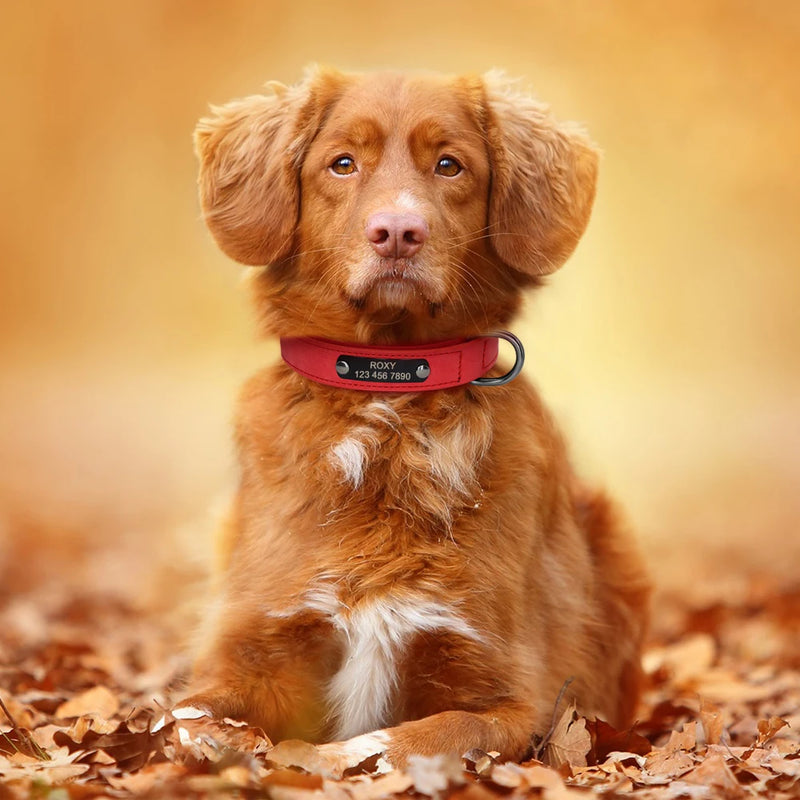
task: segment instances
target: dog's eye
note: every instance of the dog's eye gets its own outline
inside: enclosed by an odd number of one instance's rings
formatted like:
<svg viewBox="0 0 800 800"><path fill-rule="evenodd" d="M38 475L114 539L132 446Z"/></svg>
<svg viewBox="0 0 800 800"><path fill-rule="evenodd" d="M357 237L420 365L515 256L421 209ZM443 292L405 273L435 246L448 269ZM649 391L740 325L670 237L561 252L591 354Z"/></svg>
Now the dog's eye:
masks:
<svg viewBox="0 0 800 800"><path fill-rule="evenodd" d="M331 171L338 175L350 175L357 171L355 162L353 158L349 156L340 156L334 160L330 166Z"/></svg>
<svg viewBox="0 0 800 800"><path fill-rule="evenodd" d="M460 173L463 169L460 163L455 159L448 156L443 156L437 163L435 170L436 174L448 177L454 177Z"/></svg>

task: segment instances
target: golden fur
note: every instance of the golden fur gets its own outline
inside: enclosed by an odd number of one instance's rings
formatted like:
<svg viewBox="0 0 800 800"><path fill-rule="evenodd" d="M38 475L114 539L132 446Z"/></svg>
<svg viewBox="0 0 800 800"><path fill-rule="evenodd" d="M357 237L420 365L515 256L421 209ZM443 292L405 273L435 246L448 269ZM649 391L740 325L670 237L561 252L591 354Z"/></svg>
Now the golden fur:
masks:
<svg viewBox="0 0 800 800"><path fill-rule="evenodd" d="M216 715L242 717L263 727L272 738L301 737L319 742L378 729L389 761L400 762L410 754L483 748L517 759L548 726L559 691L567 679L581 709L621 726L629 723L636 703L648 588L639 557L602 496L577 485L560 434L525 377L501 388L465 387L424 393L372 394L314 384L281 363L253 377L242 393L235 432L242 476L229 529L229 554L218 599L209 617L186 704ZM256 301L264 331L274 336L313 336L364 343L420 342L484 334L507 325L518 309L522 290L557 268L572 252L589 219L596 179L596 151L578 128L556 122L542 104L516 93L495 76L453 78L388 74L362 76L317 69L300 84L218 107L197 129L201 198L207 224L225 253L246 264L266 265L256 279ZM417 254L387 263L365 240L365 222L375 211L401 208L424 218L430 234ZM345 153L357 166L352 174L334 174L331 165ZM440 173L441 158L456 159L462 169L455 177Z"/></svg>

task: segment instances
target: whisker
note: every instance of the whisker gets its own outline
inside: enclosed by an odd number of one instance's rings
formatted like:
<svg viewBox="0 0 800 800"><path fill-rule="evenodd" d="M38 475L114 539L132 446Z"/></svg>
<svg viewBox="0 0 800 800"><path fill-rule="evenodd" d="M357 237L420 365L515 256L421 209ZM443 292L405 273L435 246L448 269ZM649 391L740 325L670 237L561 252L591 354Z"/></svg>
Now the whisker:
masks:
<svg viewBox="0 0 800 800"><path fill-rule="evenodd" d="M346 251L346 248L341 246L334 247L325 247L308 249L299 251L286 258L285 261L295 261L308 255L323 253Z"/></svg>
<svg viewBox="0 0 800 800"><path fill-rule="evenodd" d="M337 264L326 258L323 264L323 269L314 284L314 289L319 289L317 300L306 316L305 325L309 324L316 313L323 298L329 294L328 289L332 293L339 293L334 281L337 271ZM333 252L337 252L343 248L327 248ZM327 253L329 258L331 253Z"/></svg>

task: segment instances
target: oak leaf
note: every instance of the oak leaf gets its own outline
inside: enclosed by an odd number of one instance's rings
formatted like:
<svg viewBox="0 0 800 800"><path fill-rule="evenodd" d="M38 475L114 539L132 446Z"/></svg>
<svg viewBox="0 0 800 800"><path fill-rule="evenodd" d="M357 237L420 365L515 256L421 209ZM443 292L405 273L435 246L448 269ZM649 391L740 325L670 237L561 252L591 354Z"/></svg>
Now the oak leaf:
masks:
<svg viewBox="0 0 800 800"><path fill-rule="evenodd" d="M647 739L632 729L619 731L601 719L596 719L586 719L586 726L591 738L591 748L588 760L594 764L600 764L613 752L620 752L633 753L644 756L652 750L652 745Z"/></svg>
<svg viewBox="0 0 800 800"><path fill-rule="evenodd" d="M52 735L56 745L67 748L71 753L79 751L102 750L114 759L120 769L130 772L140 769L148 762L152 755L163 750L167 728L154 734L149 731L131 731L126 722L120 722L110 733L98 733L90 729L78 740L71 737L68 732L57 732Z"/></svg>
<svg viewBox="0 0 800 800"><path fill-rule="evenodd" d="M782 729L788 725L787 721L777 716L773 716L766 720L759 720L757 724L758 734L757 745L762 746L776 735Z"/></svg>
<svg viewBox="0 0 800 800"><path fill-rule="evenodd" d="M15 727L5 731L0 731L0 754L8 756L13 756L17 754L21 754L39 760L48 760L47 754L38 743L36 739L31 732L24 728L19 727Z"/></svg>
<svg viewBox="0 0 800 800"><path fill-rule="evenodd" d="M545 745L543 761L550 766L559 767L565 764L572 766L583 767L587 766L587 757L592 745L591 737L586 725L586 720L578 715L574 701L564 712L553 729Z"/></svg>

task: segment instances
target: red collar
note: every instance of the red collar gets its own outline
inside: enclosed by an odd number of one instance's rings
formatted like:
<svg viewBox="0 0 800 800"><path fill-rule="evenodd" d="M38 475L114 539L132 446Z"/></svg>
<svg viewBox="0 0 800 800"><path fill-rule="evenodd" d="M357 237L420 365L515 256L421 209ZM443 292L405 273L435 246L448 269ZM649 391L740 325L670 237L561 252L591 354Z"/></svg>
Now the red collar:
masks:
<svg viewBox="0 0 800 800"><path fill-rule="evenodd" d="M494 334L490 336L413 345L374 346L340 343L318 338L282 338L280 342L282 359L297 372L314 381L334 387L373 392L410 392L436 390L466 385L486 374L495 363L498 353L498 336L506 339L506 334ZM518 352L518 362L521 369L521 359Z"/></svg>

